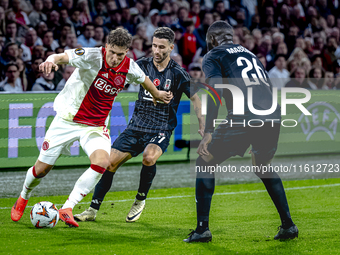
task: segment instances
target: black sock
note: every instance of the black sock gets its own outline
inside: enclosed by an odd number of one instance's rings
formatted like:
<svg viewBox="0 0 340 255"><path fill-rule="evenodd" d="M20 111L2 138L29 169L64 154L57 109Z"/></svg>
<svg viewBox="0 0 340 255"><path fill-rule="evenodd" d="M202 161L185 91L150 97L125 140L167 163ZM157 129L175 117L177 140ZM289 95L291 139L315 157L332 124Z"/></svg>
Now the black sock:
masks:
<svg viewBox="0 0 340 255"><path fill-rule="evenodd" d="M150 189L151 185L156 173L156 164L151 166L147 166L143 164L143 166L140 175L140 182L139 186L138 193L136 196L136 199L139 200L145 200Z"/></svg>
<svg viewBox="0 0 340 255"><path fill-rule="evenodd" d="M214 192L215 185L215 181L214 174L210 174L209 172L197 172L196 179L196 200L197 222L197 227L196 232L204 232L204 230L208 228L209 215L212 197ZM196 162L196 166L199 166L202 171L207 166L212 164L205 162L200 156Z"/></svg>
<svg viewBox="0 0 340 255"><path fill-rule="evenodd" d="M200 234L204 232L205 230L209 229L209 222L207 221L197 221L197 225L196 232Z"/></svg>
<svg viewBox="0 0 340 255"><path fill-rule="evenodd" d="M100 180L95 187L95 189L92 199L90 207L99 210L99 209L106 194L110 189L112 185L113 179L115 172L111 172L107 170L106 170L102 176Z"/></svg>
<svg viewBox="0 0 340 255"><path fill-rule="evenodd" d="M292 221L286 196L284 188L281 179L276 172L272 172L270 173L269 173L265 176L260 177L266 188L280 216L281 220L282 227L286 229L294 225L293 221Z"/></svg>

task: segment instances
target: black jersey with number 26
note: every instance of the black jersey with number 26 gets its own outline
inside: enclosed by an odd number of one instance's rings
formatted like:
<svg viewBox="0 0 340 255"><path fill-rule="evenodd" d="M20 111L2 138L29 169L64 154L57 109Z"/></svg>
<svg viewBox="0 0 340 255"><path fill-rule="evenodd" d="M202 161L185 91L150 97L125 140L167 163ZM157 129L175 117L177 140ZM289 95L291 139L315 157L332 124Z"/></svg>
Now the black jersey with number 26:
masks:
<svg viewBox="0 0 340 255"><path fill-rule="evenodd" d="M215 87L215 84L220 83L232 85L236 87L233 95L229 89L223 89L218 91L220 95L224 97L228 111L228 119L239 121L243 119L247 121L251 119L260 119L266 121L266 119L275 119L277 123L280 119L280 108L279 104L273 105L273 98L272 85L262 64L254 54L242 46L235 44L226 44L214 48L207 53L204 57L202 65L207 81L211 86ZM206 131L211 131L211 124L214 120L208 121L208 119L212 119L217 117L218 107L208 103L208 112L206 126ZM251 98L254 109L263 111L276 107L272 114L265 115L257 115L250 111L248 105L250 98L248 87L252 92ZM244 101L244 114L234 114L233 101L237 100L242 102L242 97Z"/></svg>
<svg viewBox="0 0 340 255"><path fill-rule="evenodd" d="M190 98L190 77L188 73L174 61L171 59L166 68L160 73L153 62L153 57L149 58L143 58L137 61L136 62L153 83L158 90L162 90L171 91L173 94L173 98L169 104L159 103L155 106L152 100L151 94L141 86L140 87L138 98L135 105L135 110L127 128L133 130L151 133L166 131L171 131L176 127L177 123L176 115L178 106L183 92Z"/></svg>

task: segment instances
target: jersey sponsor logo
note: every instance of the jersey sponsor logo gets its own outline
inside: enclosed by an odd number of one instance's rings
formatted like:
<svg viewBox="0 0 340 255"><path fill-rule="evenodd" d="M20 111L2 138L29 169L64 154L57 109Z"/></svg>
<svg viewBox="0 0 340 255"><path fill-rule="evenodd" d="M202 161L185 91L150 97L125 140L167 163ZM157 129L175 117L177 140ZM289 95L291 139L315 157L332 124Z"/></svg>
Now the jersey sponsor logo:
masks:
<svg viewBox="0 0 340 255"><path fill-rule="evenodd" d="M154 79L153 83L157 88L160 84L160 81L157 77L156 79Z"/></svg>
<svg viewBox="0 0 340 255"><path fill-rule="evenodd" d="M79 56L83 55L85 53L85 49L81 48L77 48L76 50L75 48L75 54Z"/></svg>
<svg viewBox="0 0 340 255"><path fill-rule="evenodd" d="M42 147L42 148L45 152L49 147L49 142L48 141L44 141Z"/></svg>
<svg viewBox="0 0 340 255"><path fill-rule="evenodd" d="M102 74L103 76L104 77L108 79L108 73L104 73Z"/></svg>
<svg viewBox="0 0 340 255"><path fill-rule="evenodd" d="M119 86L123 84L124 82L124 81L123 77L119 76L116 76L114 79L114 81L115 85Z"/></svg>
<svg viewBox="0 0 340 255"><path fill-rule="evenodd" d="M99 78L98 78L95 83L94 86L99 90L101 90L105 92L105 93L109 93L111 95L117 94L121 89L118 89L108 84L106 80Z"/></svg>

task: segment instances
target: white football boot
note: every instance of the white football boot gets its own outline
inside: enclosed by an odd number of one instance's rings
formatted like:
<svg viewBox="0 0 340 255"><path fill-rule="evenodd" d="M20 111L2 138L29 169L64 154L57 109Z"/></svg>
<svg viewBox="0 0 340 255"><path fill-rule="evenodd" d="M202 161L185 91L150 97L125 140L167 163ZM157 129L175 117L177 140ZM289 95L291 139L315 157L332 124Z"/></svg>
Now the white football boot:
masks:
<svg viewBox="0 0 340 255"><path fill-rule="evenodd" d="M74 215L74 219L77 221L82 221L80 222L89 221L95 221L96 215L98 211L98 210L95 209L91 207L90 207L83 212L79 214Z"/></svg>
<svg viewBox="0 0 340 255"><path fill-rule="evenodd" d="M133 222L137 221L140 217L143 210L145 206L145 200L143 200L141 201L136 199L131 208L126 218L126 222Z"/></svg>

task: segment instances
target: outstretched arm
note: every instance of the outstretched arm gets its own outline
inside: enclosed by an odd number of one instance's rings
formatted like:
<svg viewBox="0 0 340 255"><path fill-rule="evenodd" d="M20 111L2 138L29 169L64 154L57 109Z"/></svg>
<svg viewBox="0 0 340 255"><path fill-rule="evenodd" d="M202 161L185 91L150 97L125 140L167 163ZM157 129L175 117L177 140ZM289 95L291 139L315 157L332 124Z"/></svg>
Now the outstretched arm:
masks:
<svg viewBox="0 0 340 255"><path fill-rule="evenodd" d="M51 73L53 67L56 72L59 69L58 64L68 64L69 62L69 58L67 54L65 53L61 53L59 54L53 54L48 57L45 62L41 63L39 66L39 71L44 72L42 73L47 74Z"/></svg>

